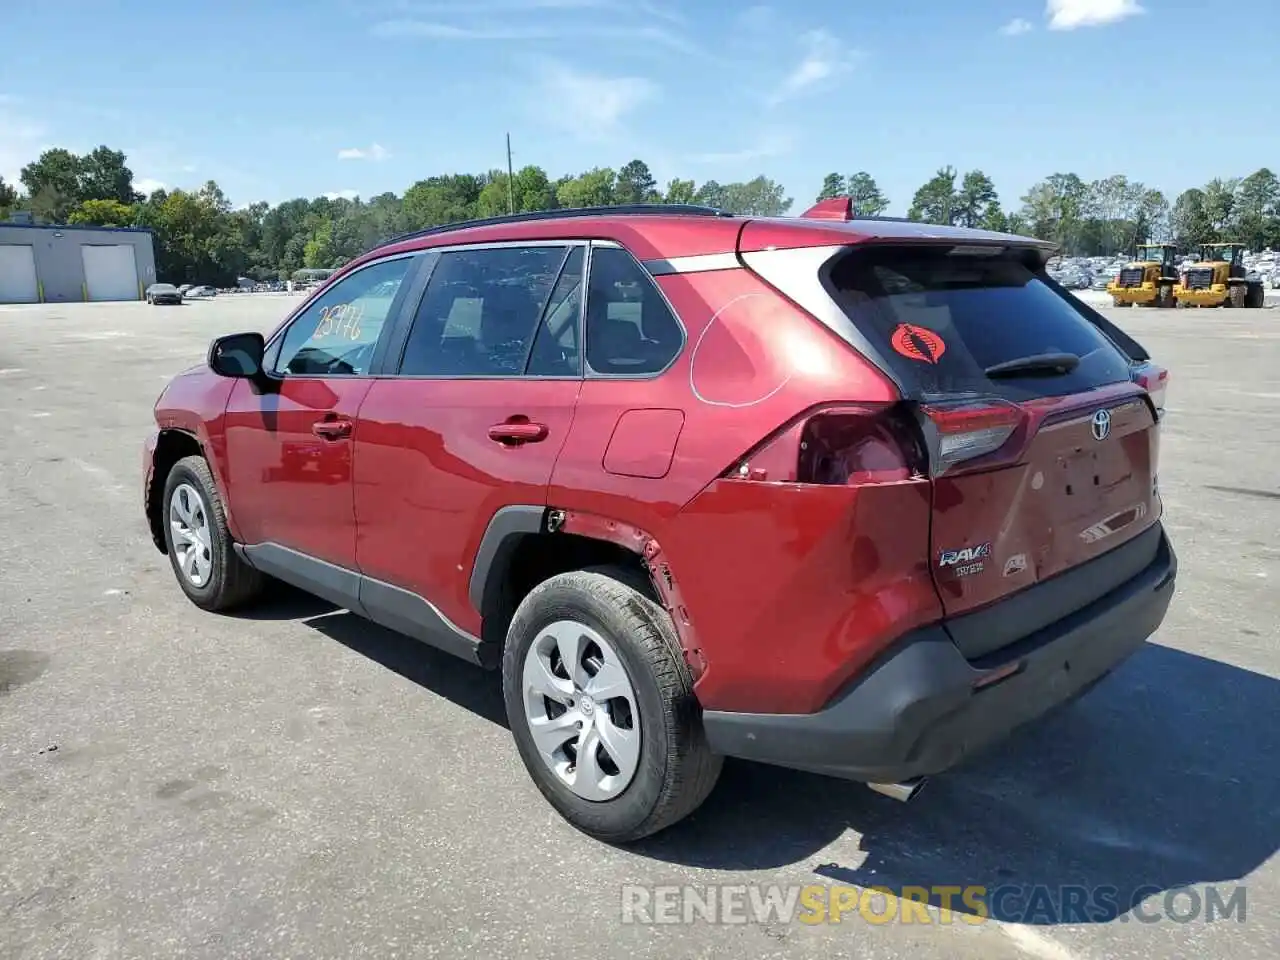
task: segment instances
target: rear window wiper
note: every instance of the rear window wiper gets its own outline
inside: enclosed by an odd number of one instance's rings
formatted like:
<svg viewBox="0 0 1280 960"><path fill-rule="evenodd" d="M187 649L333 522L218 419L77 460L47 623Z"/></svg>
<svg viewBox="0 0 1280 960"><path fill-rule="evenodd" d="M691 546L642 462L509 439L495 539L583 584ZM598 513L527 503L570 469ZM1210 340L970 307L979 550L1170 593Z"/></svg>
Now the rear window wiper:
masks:
<svg viewBox="0 0 1280 960"><path fill-rule="evenodd" d="M1013 377L1027 375L1061 375L1069 373L1079 365L1080 357L1072 353L1054 352L1026 356L998 363L984 369L984 373L989 378Z"/></svg>

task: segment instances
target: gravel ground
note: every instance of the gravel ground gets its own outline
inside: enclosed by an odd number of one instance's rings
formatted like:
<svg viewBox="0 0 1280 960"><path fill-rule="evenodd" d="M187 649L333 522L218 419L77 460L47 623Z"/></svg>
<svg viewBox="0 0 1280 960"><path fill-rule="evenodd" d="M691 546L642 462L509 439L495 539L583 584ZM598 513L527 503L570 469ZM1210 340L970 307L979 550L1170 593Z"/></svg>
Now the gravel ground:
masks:
<svg viewBox="0 0 1280 960"><path fill-rule="evenodd" d="M293 593L237 618L203 614L185 601L146 533L140 510L140 444L163 381L200 358L212 334L272 326L293 301L283 296L229 296L176 308L110 304L0 308L0 953L4 958L453 956L645 958L741 957L1007 958L1187 957L1246 960L1280 955L1279 774L1280 552L1270 531L1280 530L1280 315L1272 311L1116 311L1114 315L1173 370L1161 471L1167 522L1181 561L1179 592L1165 625L1147 648L1086 698L900 805L852 784L732 762L707 806L679 827L627 851L601 846L567 828L534 790L508 738L495 678ZM640 925L621 922L624 884L812 884L1000 886L1023 894L995 905L996 920L974 924L930 910L927 923L781 923ZM1060 908L1065 885L1117 888L1114 904L1086 917L1028 909L1035 884ZM1177 921L1159 911L1174 890L1173 910L1183 918L1214 884L1223 900L1244 884L1245 919Z"/></svg>

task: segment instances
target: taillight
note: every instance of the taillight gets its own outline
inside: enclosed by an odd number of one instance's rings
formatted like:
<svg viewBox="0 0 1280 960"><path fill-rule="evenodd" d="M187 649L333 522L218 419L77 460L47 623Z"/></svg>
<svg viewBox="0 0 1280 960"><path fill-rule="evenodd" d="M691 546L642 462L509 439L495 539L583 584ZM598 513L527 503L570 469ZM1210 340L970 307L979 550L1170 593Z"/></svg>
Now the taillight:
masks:
<svg viewBox="0 0 1280 960"><path fill-rule="evenodd" d="M953 470L962 464L995 453L1005 445L1026 419L1025 411L1010 402L998 399L982 399L955 403L925 404L921 406L922 424L929 449L932 475L938 476Z"/></svg>
<svg viewBox="0 0 1280 960"><path fill-rule="evenodd" d="M750 480L825 485L854 485L895 482L926 474L927 456L916 428L900 404L837 405L815 411L783 428L728 470L724 476Z"/></svg>
<svg viewBox="0 0 1280 960"><path fill-rule="evenodd" d="M1156 411L1156 416L1158 420L1163 418L1165 411L1165 397L1169 374L1168 370L1151 363L1146 363L1134 369L1132 379L1146 390Z"/></svg>

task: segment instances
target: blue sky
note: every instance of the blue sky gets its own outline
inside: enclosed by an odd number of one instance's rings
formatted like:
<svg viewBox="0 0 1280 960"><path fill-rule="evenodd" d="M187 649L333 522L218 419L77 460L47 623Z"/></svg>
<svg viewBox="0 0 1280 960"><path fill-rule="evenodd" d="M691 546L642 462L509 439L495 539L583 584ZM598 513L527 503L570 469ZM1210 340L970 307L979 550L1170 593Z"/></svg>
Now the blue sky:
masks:
<svg viewBox="0 0 1280 960"><path fill-rule="evenodd" d="M8 40L0 65L0 175L12 181L21 166L51 144L84 151L101 142L125 150L140 185L193 186L215 178L236 204L348 191L370 196L439 172L484 170L504 165L504 134L511 132L516 164L537 163L553 175L644 158L659 179L740 180L762 173L783 182L802 210L828 171L869 170L901 213L917 187L942 165L983 169L993 178L1007 208L1035 181L1054 171L1073 170L1088 179L1121 172L1172 194L1216 176L1244 175L1263 165L1280 167L1280 124L1276 123L1274 56L1280 36L1273 0L1238 0L1227 10L1199 0L797 0L766 5L708 0L271 0L62 0L58 4L10 3L0 19ZM1161 112L1190 95L1181 132L1161 132ZM1243 23L1248 57L1228 40L1228 18ZM1216 89L1226 89L1232 109L1215 113ZM1174 37L1179 20L1185 29L1182 49Z"/></svg>

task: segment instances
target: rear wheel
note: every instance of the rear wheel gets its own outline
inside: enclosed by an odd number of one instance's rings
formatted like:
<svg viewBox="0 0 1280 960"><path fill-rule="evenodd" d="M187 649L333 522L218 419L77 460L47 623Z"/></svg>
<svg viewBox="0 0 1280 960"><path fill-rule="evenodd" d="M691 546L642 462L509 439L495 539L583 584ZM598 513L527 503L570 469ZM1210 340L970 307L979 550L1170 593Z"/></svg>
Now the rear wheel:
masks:
<svg viewBox="0 0 1280 960"><path fill-rule="evenodd" d="M1235 308L1242 308L1246 306L1247 287L1242 284L1231 285L1228 298L1225 305Z"/></svg>
<svg viewBox="0 0 1280 960"><path fill-rule="evenodd" d="M1265 303L1265 291L1261 283L1256 284L1251 284L1248 286L1245 300L1245 306L1251 308L1262 308Z"/></svg>
<svg viewBox="0 0 1280 960"><path fill-rule="evenodd" d="M508 632L503 659L503 687L508 720L522 760L543 795L572 826L602 841L617 843L635 841L670 826L696 809L713 789L723 761L709 751L687 668L666 611L633 585L625 572L606 569L560 574L539 585L521 602Z"/></svg>

